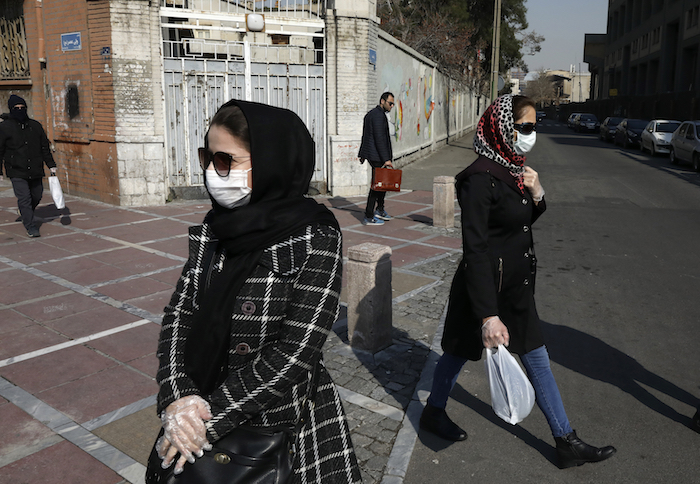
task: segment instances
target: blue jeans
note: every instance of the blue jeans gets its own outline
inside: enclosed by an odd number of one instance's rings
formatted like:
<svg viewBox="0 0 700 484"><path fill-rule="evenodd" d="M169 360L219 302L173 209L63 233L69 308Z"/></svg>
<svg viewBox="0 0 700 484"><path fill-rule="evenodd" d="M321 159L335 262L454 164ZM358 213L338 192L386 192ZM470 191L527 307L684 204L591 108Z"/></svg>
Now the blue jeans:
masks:
<svg viewBox="0 0 700 484"><path fill-rule="evenodd" d="M519 357L534 388L537 404L546 417L552 433L555 438L572 432L559 392L550 367L549 357L545 346L542 346ZM439 360L435 370L431 392L427 402L432 406L444 409L451 391L463 366L468 360L444 353Z"/></svg>

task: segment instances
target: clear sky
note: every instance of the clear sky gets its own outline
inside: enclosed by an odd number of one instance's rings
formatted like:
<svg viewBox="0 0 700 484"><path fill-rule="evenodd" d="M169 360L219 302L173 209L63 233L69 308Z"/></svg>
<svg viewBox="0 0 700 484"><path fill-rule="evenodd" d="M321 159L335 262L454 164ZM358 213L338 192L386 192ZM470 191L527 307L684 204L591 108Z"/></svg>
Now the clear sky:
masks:
<svg viewBox="0 0 700 484"><path fill-rule="evenodd" d="M576 69L584 72L588 72L587 65L583 62L584 34L589 33L606 33L608 0L526 0L527 18L529 25L528 31L535 31L546 38L541 45L541 51L533 56L525 54L524 58L531 74L541 69L555 69L568 70L571 64L575 64Z"/></svg>

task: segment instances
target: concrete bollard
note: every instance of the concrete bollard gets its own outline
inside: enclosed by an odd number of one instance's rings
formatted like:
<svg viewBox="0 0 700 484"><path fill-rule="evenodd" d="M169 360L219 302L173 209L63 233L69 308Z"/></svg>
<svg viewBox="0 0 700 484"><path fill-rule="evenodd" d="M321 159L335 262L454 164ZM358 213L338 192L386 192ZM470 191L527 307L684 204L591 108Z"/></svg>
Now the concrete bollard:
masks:
<svg viewBox="0 0 700 484"><path fill-rule="evenodd" d="M438 227L449 228L454 227L454 213L455 215L454 204L455 194L454 177L448 176L436 176L433 182L433 226Z"/></svg>
<svg viewBox="0 0 700 484"><path fill-rule="evenodd" d="M348 260L346 269L347 279L348 309L348 336L351 346L356 349L369 351L375 353L391 345L392 341L392 278L391 255L392 251L390 247L372 243L364 243L348 248Z"/></svg>

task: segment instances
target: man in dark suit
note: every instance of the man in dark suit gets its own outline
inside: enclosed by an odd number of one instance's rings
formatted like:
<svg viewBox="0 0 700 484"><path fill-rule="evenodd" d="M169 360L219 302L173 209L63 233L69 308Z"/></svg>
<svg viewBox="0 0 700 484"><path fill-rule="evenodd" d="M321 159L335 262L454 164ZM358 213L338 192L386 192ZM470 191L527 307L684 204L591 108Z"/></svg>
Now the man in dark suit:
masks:
<svg viewBox="0 0 700 484"><path fill-rule="evenodd" d="M393 168L392 159L393 157L387 115L394 106L394 95L389 92L384 92L381 96L379 105L368 112L364 119L362 140L358 156L362 163L367 159L373 169L383 167ZM364 225L381 225L392 217L387 214L384 207L385 191L375 191L370 189L365 212Z"/></svg>

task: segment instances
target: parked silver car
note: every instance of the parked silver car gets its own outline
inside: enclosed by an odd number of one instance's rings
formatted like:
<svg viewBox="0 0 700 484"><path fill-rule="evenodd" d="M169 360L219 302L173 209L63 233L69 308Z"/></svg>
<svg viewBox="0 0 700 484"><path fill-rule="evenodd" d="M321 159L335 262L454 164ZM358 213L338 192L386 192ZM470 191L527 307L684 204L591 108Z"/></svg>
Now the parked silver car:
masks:
<svg viewBox="0 0 700 484"><path fill-rule="evenodd" d="M677 130L672 135L669 158L672 164L677 164L680 162L690 162L695 171L700 171L700 139L697 134L700 130L700 120L683 122Z"/></svg>
<svg viewBox="0 0 700 484"><path fill-rule="evenodd" d="M669 153L671 139L674 131L681 125L681 121L669 120L661 120L657 119L649 122L642 133L641 138L641 151L648 150L652 157L658 153Z"/></svg>

